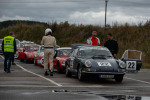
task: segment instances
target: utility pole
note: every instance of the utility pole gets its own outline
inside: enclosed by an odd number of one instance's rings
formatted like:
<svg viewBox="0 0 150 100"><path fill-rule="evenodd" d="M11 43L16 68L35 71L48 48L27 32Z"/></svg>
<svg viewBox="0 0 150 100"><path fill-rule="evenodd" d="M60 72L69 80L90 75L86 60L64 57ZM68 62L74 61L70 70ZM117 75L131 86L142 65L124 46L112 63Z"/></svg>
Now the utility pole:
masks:
<svg viewBox="0 0 150 100"><path fill-rule="evenodd" d="M106 28L106 20L107 10L107 6L108 0L105 0L105 30Z"/></svg>

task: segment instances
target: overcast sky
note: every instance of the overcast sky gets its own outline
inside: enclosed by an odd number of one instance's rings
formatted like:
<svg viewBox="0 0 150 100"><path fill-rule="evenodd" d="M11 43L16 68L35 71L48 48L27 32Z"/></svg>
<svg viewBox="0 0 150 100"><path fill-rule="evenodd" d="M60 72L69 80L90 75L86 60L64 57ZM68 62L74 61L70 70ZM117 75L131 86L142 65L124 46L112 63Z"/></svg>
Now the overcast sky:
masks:
<svg viewBox="0 0 150 100"><path fill-rule="evenodd" d="M46 22L50 22L54 21L61 22L68 21L69 23L82 24L83 24L104 25L105 11L105 0L0 0L0 21L11 20L28 20ZM140 22L145 22L146 20L150 20L150 0L109 0L108 4L107 21L108 24L112 25L114 22L123 23L127 22L131 24L136 24Z"/></svg>

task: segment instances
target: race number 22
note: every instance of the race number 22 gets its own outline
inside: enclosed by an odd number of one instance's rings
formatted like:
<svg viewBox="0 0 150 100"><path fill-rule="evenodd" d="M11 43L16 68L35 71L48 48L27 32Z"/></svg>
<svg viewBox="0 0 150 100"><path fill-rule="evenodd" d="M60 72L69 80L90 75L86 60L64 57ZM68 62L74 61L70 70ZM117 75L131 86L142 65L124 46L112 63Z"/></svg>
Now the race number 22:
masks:
<svg viewBox="0 0 150 100"><path fill-rule="evenodd" d="M127 61L126 64L126 69L129 70L136 70L136 61Z"/></svg>

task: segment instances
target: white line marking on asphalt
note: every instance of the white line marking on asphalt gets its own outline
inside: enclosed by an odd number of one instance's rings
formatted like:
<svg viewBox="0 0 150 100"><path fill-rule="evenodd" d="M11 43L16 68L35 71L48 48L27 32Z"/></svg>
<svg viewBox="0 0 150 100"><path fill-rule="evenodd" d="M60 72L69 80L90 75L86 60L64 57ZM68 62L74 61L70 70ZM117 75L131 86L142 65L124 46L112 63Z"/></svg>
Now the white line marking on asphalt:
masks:
<svg viewBox="0 0 150 100"><path fill-rule="evenodd" d="M90 86L81 86L75 85L77 86L73 85L75 86L63 86L60 88L150 88L150 86L104 86L100 85ZM34 88L56 88L59 86L49 86L35 85L0 85L0 87L14 87L27 88L31 87Z"/></svg>
<svg viewBox="0 0 150 100"><path fill-rule="evenodd" d="M36 87L34 88L38 87L36 88L45 87L54 87L54 88L59 86L49 86L35 85L0 85L0 87L23 87L21 88L30 87L34 87L32 88ZM62 88L66 87L70 87L83 88L93 88L104 87L108 87L106 86L97 85L93 86L80 86L76 85L78 86L61 86L61 88L64 87Z"/></svg>
<svg viewBox="0 0 150 100"><path fill-rule="evenodd" d="M1 55L0 55L2 58L3 59L5 58Z"/></svg>
<svg viewBox="0 0 150 100"><path fill-rule="evenodd" d="M150 82L148 82L144 81L131 78L125 77L124 78L136 81L141 82L146 84L150 84Z"/></svg>
<svg viewBox="0 0 150 100"><path fill-rule="evenodd" d="M57 83L54 81L43 76L30 71L21 66L17 64L16 63L17 66L27 72L37 76L42 78L58 86L62 86L62 85Z"/></svg>
<svg viewBox="0 0 150 100"><path fill-rule="evenodd" d="M40 75L30 71L21 66L17 64L16 63L17 66L27 72L37 76L46 80L60 87L61 86L63 85L59 84L52 80ZM3 59L5 58L1 55L0 55L2 58Z"/></svg>

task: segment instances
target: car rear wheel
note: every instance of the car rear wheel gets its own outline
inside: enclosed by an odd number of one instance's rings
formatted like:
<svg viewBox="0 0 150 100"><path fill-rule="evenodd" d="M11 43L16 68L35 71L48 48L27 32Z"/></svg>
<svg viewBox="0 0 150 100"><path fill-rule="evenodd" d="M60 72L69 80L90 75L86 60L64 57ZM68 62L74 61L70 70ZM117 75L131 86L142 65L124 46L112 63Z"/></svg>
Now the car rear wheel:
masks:
<svg viewBox="0 0 150 100"><path fill-rule="evenodd" d="M78 70L78 80L80 81L84 81L85 79L85 77L82 73L82 69L80 67Z"/></svg>
<svg viewBox="0 0 150 100"><path fill-rule="evenodd" d="M72 75L68 68L70 66L66 65L66 72L65 70L66 77L71 77Z"/></svg>
<svg viewBox="0 0 150 100"><path fill-rule="evenodd" d="M115 81L119 83L121 83L123 80L123 75L115 75Z"/></svg>
<svg viewBox="0 0 150 100"><path fill-rule="evenodd" d="M57 71L58 73L62 73L62 69L61 71L59 60L57 63Z"/></svg>

